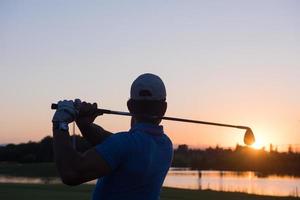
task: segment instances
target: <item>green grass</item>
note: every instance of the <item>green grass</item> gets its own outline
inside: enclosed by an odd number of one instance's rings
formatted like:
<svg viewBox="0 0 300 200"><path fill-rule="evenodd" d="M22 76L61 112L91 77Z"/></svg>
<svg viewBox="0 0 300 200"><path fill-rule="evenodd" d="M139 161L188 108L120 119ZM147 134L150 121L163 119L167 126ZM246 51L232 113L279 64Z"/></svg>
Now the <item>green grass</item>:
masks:
<svg viewBox="0 0 300 200"><path fill-rule="evenodd" d="M60 184L52 184L48 185L44 184L0 184L0 199L11 200L30 200L36 199L51 200L65 200L69 199L76 200L87 200L91 199L91 194L94 186L90 185L82 185L74 187L71 187ZM161 196L161 200L199 200L197 199L206 200L292 200L298 198L286 197L272 197L252 195L245 194L241 193L225 192L218 192L206 190L204 191L196 191L179 189L163 188Z"/></svg>

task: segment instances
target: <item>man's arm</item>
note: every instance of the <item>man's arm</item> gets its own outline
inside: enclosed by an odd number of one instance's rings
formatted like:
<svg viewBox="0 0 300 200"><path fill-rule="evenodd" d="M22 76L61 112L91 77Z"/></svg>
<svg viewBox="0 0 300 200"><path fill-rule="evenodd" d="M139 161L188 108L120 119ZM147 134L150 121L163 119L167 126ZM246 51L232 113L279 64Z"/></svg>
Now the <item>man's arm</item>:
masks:
<svg viewBox="0 0 300 200"><path fill-rule="evenodd" d="M101 143L102 142L108 137L112 135L112 133L103 129L103 128L93 123L89 124L81 124L81 123L77 121L77 123L76 123L81 132L83 136L88 142L94 146Z"/></svg>
<svg viewBox="0 0 300 200"><path fill-rule="evenodd" d="M93 123L96 117L98 116L97 111L97 105L96 103L92 104L90 103L82 102L80 105L78 118L76 119L76 123L81 132L83 136L88 142L94 146L101 143L106 138L113 134L112 133L103 129L103 128Z"/></svg>
<svg viewBox="0 0 300 200"><path fill-rule="evenodd" d="M55 156L55 160L57 168L63 182L68 185L78 185L85 182L90 181L103 176L109 174L111 170L109 166L106 162L96 150L95 148L90 149L83 154L78 153L73 149L70 141L69 132L60 130L53 128L53 136L54 140L53 145Z"/></svg>

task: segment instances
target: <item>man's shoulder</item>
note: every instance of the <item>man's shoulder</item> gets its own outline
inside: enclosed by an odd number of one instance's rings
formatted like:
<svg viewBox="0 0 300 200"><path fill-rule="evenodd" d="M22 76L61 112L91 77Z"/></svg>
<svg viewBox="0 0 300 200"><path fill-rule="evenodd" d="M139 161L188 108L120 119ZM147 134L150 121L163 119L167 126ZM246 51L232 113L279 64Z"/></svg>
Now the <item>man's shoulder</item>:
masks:
<svg viewBox="0 0 300 200"><path fill-rule="evenodd" d="M173 146L172 140L170 138L166 133L163 133L163 136L168 143L172 146Z"/></svg>
<svg viewBox="0 0 300 200"><path fill-rule="evenodd" d="M119 132L115 133L108 138L108 140L113 141L115 142L113 143L122 143L122 145L126 145L138 147L140 145L136 145L136 144L141 142L142 143L147 141L151 141L152 140L148 140L149 136L149 134L135 134L131 131L121 131L123 132ZM169 148L172 149L173 149L173 144L171 140L167 134L163 133L159 136L161 137L154 137L160 141L159 144Z"/></svg>
<svg viewBox="0 0 300 200"><path fill-rule="evenodd" d="M164 134L166 142L165 146L167 146L168 151L172 156L173 154L173 145L172 140L167 136L169 135Z"/></svg>
<svg viewBox="0 0 300 200"><path fill-rule="evenodd" d="M120 132L119 132L112 134L112 137L115 138L125 138L123 139L131 137L132 134L128 131L122 131Z"/></svg>
<svg viewBox="0 0 300 200"><path fill-rule="evenodd" d="M116 142L118 141L124 143L130 143L131 139L132 140L130 132L126 131L121 131L123 132L118 132L111 135L108 139L110 141L116 141Z"/></svg>

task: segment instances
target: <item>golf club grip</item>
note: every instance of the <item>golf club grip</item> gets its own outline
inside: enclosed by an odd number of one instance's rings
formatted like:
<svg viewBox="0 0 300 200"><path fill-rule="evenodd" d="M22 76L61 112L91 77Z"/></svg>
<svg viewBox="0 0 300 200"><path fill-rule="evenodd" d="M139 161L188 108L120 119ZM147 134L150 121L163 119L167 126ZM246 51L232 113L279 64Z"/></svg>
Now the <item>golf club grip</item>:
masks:
<svg viewBox="0 0 300 200"><path fill-rule="evenodd" d="M113 114L127 116L132 116L131 114L127 112L113 111L105 109L97 109L97 113L98 115L109 114ZM54 103L51 104L51 109L54 110L56 110L58 107L58 105Z"/></svg>
<svg viewBox="0 0 300 200"><path fill-rule="evenodd" d="M108 114L112 113L108 110L102 109L97 109L97 114L100 115L104 114L104 113ZM51 104L51 109L54 110L56 110L58 107L58 105L54 103Z"/></svg>
<svg viewBox="0 0 300 200"><path fill-rule="evenodd" d="M58 106L57 104L53 103L51 105L51 109L54 110L56 110Z"/></svg>

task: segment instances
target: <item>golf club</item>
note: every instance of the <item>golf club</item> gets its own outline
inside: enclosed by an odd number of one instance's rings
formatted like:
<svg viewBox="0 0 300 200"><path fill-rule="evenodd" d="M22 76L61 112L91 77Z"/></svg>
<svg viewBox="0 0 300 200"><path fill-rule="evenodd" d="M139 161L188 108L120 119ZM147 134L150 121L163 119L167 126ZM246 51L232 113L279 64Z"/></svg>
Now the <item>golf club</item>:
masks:
<svg viewBox="0 0 300 200"><path fill-rule="evenodd" d="M253 132L250 127L244 126L233 125L220 123L211 122L195 120L181 118L169 117L160 117L150 116L148 117L155 118L159 118L165 120L177 121L182 122L192 123L209 125L227 127L241 129L247 130L246 131L244 137L244 143L247 145L251 145L255 142L255 138ZM109 114L119 115L128 116L134 116L130 113L126 112L116 111L104 109L97 109L97 111L98 115ZM57 104L52 104L51 107L51 109L57 109Z"/></svg>

